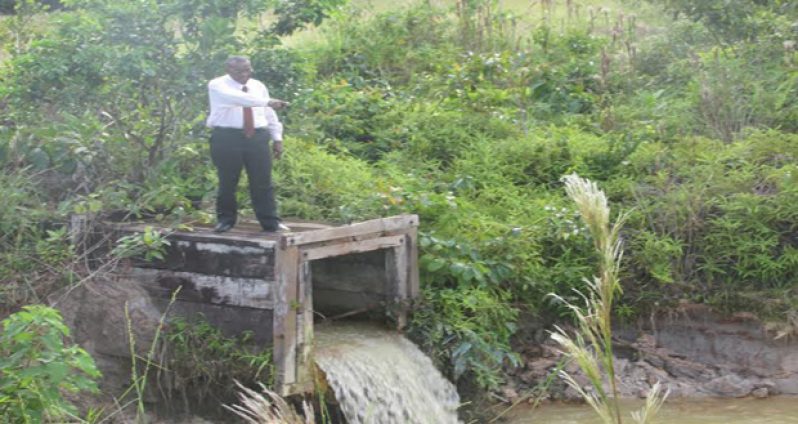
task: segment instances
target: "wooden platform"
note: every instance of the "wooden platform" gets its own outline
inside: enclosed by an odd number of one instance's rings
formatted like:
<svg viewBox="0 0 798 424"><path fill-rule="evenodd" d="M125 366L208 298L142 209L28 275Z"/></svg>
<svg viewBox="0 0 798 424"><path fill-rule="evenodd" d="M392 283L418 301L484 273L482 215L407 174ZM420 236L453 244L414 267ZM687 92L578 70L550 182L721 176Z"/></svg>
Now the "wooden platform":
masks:
<svg viewBox="0 0 798 424"><path fill-rule="evenodd" d="M181 289L172 310L181 315L201 313L213 324L229 332L252 330L259 341L272 345L276 372L276 391L283 395L312 391L314 369L312 360L314 315L344 314L381 305L400 328L406 324L408 301L418 296L417 235L418 219L417 215L401 215L340 226L334 226L309 222L285 222L292 230L284 233L262 233L258 224L242 223L227 233L215 233L208 226L195 226L189 231L167 231L168 246L164 260L150 261L135 259L126 271L165 307L175 290ZM111 235L110 240L144 231L148 223L109 223L102 223L103 232Z"/></svg>

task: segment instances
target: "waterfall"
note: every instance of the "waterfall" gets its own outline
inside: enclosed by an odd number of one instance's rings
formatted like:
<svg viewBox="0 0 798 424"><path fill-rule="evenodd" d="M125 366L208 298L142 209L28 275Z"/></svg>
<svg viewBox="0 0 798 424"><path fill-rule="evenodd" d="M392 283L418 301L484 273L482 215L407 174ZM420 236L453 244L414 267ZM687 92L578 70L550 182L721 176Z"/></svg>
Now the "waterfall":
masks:
<svg viewBox="0 0 798 424"><path fill-rule="evenodd" d="M325 372L328 384L333 390L345 417L350 424L438 424L459 423L456 410L459 405L459 396L455 388L434 366L431 360L422 353L415 345L400 334L366 323L331 323L317 326L315 330L315 358L319 367Z"/></svg>

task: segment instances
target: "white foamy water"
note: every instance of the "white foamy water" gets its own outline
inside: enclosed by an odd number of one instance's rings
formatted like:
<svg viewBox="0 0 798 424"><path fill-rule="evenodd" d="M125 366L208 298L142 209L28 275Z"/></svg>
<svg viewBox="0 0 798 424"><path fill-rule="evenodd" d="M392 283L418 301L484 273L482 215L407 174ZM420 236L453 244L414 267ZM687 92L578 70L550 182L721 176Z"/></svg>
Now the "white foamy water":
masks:
<svg viewBox="0 0 798 424"><path fill-rule="evenodd" d="M456 410L459 405L459 396L455 388L434 366L431 361L412 343L399 334L365 323L335 323L315 326L315 358L318 365L326 374L328 383L333 390L347 421L351 424L438 424L459 423Z"/></svg>

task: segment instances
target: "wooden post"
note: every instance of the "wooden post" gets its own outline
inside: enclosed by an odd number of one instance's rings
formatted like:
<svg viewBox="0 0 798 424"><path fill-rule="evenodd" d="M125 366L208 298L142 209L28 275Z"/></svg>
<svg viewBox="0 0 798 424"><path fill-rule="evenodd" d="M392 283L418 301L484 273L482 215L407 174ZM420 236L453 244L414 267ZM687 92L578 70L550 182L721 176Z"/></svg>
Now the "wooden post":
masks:
<svg viewBox="0 0 798 424"><path fill-rule="evenodd" d="M416 227L413 227L408 230L406 243L408 259L407 258L408 274L408 291L407 296L411 299L416 299L420 293L420 286L418 260L418 231Z"/></svg>
<svg viewBox="0 0 798 424"><path fill-rule="evenodd" d="M299 293L298 301L300 308L297 323L297 360L296 365L297 369L296 386L292 392L312 392L314 385L313 373L314 367L312 354L313 350L314 326L311 266L309 261L300 261L298 285Z"/></svg>
<svg viewBox="0 0 798 424"><path fill-rule="evenodd" d="M399 329L406 327L407 323L407 318L408 284L408 255L406 242L408 238L402 238L404 242L400 245L385 251L385 264L386 280L390 287L389 292L398 306L396 313L397 325Z"/></svg>
<svg viewBox="0 0 798 424"><path fill-rule="evenodd" d="M283 248L276 249L275 273L276 285L274 317L273 323L274 345L273 356L275 365L276 377L275 391L279 394L284 396L289 394L292 385L296 382L297 326L297 309L299 254L298 248L291 246Z"/></svg>

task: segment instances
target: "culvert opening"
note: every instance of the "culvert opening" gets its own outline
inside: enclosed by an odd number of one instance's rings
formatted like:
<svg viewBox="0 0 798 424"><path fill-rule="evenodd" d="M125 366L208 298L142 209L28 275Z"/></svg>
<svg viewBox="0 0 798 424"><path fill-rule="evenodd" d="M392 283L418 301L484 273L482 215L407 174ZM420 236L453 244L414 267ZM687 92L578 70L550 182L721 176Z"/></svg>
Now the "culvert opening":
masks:
<svg viewBox="0 0 798 424"><path fill-rule="evenodd" d="M389 284L386 268L386 250L377 250L369 252L349 254L311 261L311 276L314 317L314 324L320 324L343 320L386 322L388 317L386 308L392 300L393 291Z"/></svg>

